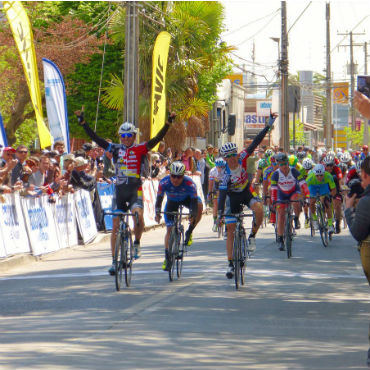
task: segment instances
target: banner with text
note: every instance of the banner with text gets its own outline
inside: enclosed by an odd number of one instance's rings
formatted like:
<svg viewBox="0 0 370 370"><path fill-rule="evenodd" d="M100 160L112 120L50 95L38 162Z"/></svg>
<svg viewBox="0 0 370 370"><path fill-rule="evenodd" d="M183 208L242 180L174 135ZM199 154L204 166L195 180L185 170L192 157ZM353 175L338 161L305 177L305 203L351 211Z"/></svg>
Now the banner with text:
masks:
<svg viewBox="0 0 370 370"><path fill-rule="evenodd" d="M78 227L84 243L85 244L93 240L97 235L97 229L95 220L91 201L89 192L84 190L79 190L74 193L74 200L76 211L77 221Z"/></svg>

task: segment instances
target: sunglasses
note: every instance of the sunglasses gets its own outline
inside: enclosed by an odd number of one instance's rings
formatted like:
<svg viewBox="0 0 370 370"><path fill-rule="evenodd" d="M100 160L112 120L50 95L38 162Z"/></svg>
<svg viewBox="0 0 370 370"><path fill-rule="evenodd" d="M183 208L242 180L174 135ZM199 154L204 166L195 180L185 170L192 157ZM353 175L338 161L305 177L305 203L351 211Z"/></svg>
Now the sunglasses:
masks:
<svg viewBox="0 0 370 370"><path fill-rule="evenodd" d="M121 137L124 138L129 138L133 137L134 134L132 133L125 133L121 134Z"/></svg>
<svg viewBox="0 0 370 370"><path fill-rule="evenodd" d="M279 166L283 166L288 165L288 162L283 162L279 163Z"/></svg>
<svg viewBox="0 0 370 370"><path fill-rule="evenodd" d="M18 151L18 153L25 154L29 153L27 152L29 151Z"/></svg>
<svg viewBox="0 0 370 370"><path fill-rule="evenodd" d="M233 153L231 154L225 155L225 158L230 158L238 156L237 155L237 153Z"/></svg>
<svg viewBox="0 0 370 370"><path fill-rule="evenodd" d="M184 175L175 175L171 174L171 177L175 179L179 179L183 178Z"/></svg>

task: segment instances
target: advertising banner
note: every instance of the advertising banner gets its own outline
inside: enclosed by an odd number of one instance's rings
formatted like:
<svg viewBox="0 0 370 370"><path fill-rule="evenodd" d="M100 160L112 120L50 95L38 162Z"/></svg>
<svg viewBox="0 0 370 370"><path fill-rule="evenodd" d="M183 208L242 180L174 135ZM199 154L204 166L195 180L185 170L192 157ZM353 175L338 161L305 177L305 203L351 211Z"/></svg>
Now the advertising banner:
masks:
<svg viewBox="0 0 370 370"><path fill-rule="evenodd" d="M152 226L157 224L155 221L155 208L156 194L150 180L147 180L143 182L143 192L144 214L144 220L145 226Z"/></svg>
<svg viewBox="0 0 370 370"><path fill-rule="evenodd" d="M52 145L52 138L43 118L41 94L39 84L39 80L35 50L31 25L27 14L23 6L21 1L4 1L3 6L11 28L15 43L19 52L23 67L33 107L35 111L36 119L40 141L40 145L42 149Z"/></svg>
<svg viewBox="0 0 370 370"><path fill-rule="evenodd" d="M66 95L64 81L60 71L56 65L51 61L45 58L43 58L45 93L46 106L49 126L54 142L59 141L64 141L66 152L70 152L68 117Z"/></svg>
<svg viewBox="0 0 370 370"><path fill-rule="evenodd" d="M348 104L349 92L349 83L347 82L343 82L335 83L334 81L333 86L333 103L336 104Z"/></svg>
<svg viewBox="0 0 370 370"><path fill-rule="evenodd" d="M53 208L54 218L55 220L60 248L65 248L74 246L78 245L77 228L76 216L73 195L69 193L62 197L58 197L55 204Z"/></svg>
<svg viewBox="0 0 370 370"><path fill-rule="evenodd" d="M171 36L168 32L163 31L159 33L156 39L153 51L152 62L152 81L151 104L151 115L150 138L153 138L160 130L165 123L166 105L166 75L168 54ZM152 150L156 152L158 145Z"/></svg>
<svg viewBox="0 0 370 370"><path fill-rule="evenodd" d="M31 251L29 240L26 229L22 212L20 197L18 193L11 194L2 195L2 201L0 204L0 236L5 247L5 251L6 255L12 255L20 253L30 253Z"/></svg>
<svg viewBox="0 0 370 370"><path fill-rule="evenodd" d="M115 187L113 183L112 184L104 183L97 183L97 190L102 210L108 212L108 211L112 211L112 206L113 196L115 189ZM112 230L112 216L108 215L104 217L105 230Z"/></svg>
<svg viewBox="0 0 370 370"><path fill-rule="evenodd" d="M265 127L266 117L264 116L257 116L257 113L255 112L247 112L245 113L244 114L244 127L245 129L252 128L261 128L261 129Z"/></svg>
<svg viewBox="0 0 370 370"><path fill-rule="evenodd" d="M2 145L4 147L8 146L6 134L4 124L3 126L3 121L1 113L0 114L0 145Z"/></svg>
<svg viewBox="0 0 370 370"><path fill-rule="evenodd" d="M257 116L260 117L268 117L272 108L272 101L270 100L262 100L256 102L256 108Z"/></svg>
<svg viewBox="0 0 370 370"><path fill-rule="evenodd" d="M97 235L97 229L92 207L92 205L89 192L84 190L79 190L74 193L74 201L76 210L76 214L78 227L84 243L85 244L93 240Z"/></svg>
<svg viewBox="0 0 370 370"><path fill-rule="evenodd" d="M48 201L48 197L44 196L34 198L22 198L21 202L27 230L29 237L33 255L37 256L55 251L59 249L59 242L54 218L50 203Z"/></svg>
<svg viewBox="0 0 370 370"><path fill-rule="evenodd" d="M349 105L347 104L333 104L333 119L334 129L340 129L348 126L349 118Z"/></svg>

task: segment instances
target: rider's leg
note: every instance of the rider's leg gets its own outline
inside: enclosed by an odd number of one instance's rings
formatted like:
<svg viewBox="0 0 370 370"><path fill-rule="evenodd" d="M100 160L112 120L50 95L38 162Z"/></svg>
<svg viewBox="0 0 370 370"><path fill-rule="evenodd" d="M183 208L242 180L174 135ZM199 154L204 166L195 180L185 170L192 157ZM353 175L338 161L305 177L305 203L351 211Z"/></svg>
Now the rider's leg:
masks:
<svg viewBox="0 0 370 370"><path fill-rule="evenodd" d="M233 250L234 234L236 226L236 223L228 223L226 224L227 234L226 248L227 250L227 257L228 261L232 261L233 257Z"/></svg>
<svg viewBox="0 0 370 370"><path fill-rule="evenodd" d="M137 213L138 215L138 225L135 218L134 219L134 231L135 241L140 242L142 234L144 229L144 225L143 210L142 208L137 207L132 209L132 213Z"/></svg>
<svg viewBox="0 0 370 370"><path fill-rule="evenodd" d="M256 201L252 203L252 200L251 202L252 204L250 206L255 215L255 224L253 224L251 233L253 236L257 234L258 230L261 225L263 221L263 207L261 202Z"/></svg>
<svg viewBox="0 0 370 370"><path fill-rule="evenodd" d="M285 204L278 204L276 208L277 208L278 218L277 229L277 233L279 237L282 237L284 233L285 219Z"/></svg>

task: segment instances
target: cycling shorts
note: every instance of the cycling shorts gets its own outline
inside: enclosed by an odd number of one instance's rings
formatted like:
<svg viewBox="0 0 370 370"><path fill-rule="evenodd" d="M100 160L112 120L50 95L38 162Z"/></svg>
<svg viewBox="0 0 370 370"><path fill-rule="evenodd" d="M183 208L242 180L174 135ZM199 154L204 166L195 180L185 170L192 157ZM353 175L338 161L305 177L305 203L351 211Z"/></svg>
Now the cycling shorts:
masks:
<svg viewBox="0 0 370 370"><path fill-rule="evenodd" d="M322 196L327 195L331 194L330 193L329 185L326 182L325 184L311 185L308 186L311 198L312 197L314 197L318 195Z"/></svg>
<svg viewBox="0 0 370 370"><path fill-rule="evenodd" d="M119 184L121 185L116 185L116 189L113 196L113 205L112 209L114 210L118 209L127 212L128 210L132 210L136 208L139 208L143 209L143 205L142 188L141 186L137 187L131 185L123 184Z"/></svg>
<svg viewBox="0 0 370 370"><path fill-rule="evenodd" d="M179 208L180 205L182 205L189 209L190 209L191 203L191 197L188 197L181 201L176 201L168 200L165 206L164 212L177 212ZM174 224L174 215L170 215L165 213L164 215L164 219L166 224L166 226L173 226ZM198 195L197 198L198 204L202 204L202 200Z"/></svg>
<svg viewBox="0 0 370 370"><path fill-rule="evenodd" d="M248 186L241 192L233 192L228 194L226 198L225 209L225 214L236 213L241 213L243 209L243 205L247 205L250 209L255 203L261 202L261 200L256 193L250 191L250 187ZM236 223L236 217L226 216L225 221L226 224L232 224Z"/></svg>

